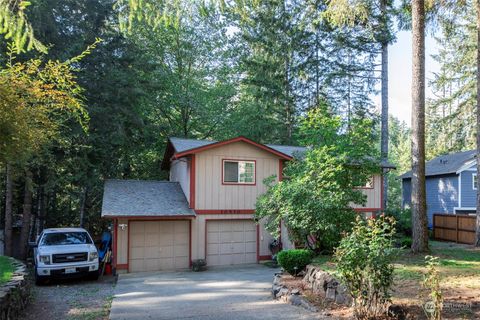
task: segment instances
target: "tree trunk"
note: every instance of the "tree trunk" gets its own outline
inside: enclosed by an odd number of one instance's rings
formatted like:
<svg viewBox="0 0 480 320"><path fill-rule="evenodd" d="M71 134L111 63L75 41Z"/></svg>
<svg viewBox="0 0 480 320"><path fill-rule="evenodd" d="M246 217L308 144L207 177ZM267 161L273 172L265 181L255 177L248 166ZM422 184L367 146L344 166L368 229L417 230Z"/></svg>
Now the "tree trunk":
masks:
<svg viewBox="0 0 480 320"><path fill-rule="evenodd" d="M425 15L424 0L412 0L412 51L413 55L412 64L413 68L412 83L412 181L411 201L412 207L412 252L428 252L428 235L426 205L425 168Z"/></svg>
<svg viewBox="0 0 480 320"><path fill-rule="evenodd" d="M388 40L382 40L381 46L382 50L381 57L381 158L383 162L388 162L388 157L389 132L388 123L389 116L388 91ZM388 191L388 186L387 171L383 169L383 189L382 208L387 209ZM381 11L386 21L387 18L387 0L381 0ZM385 21L384 26L385 32L388 32L388 27Z"/></svg>
<svg viewBox="0 0 480 320"><path fill-rule="evenodd" d="M87 193L87 188L83 188L83 189L80 202L80 227L83 228L84 226L85 205L86 201Z"/></svg>
<svg viewBox="0 0 480 320"><path fill-rule="evenodd" d="M32 207L32 174L30 170L26 169L25 178L24 202L23 207L22 227L20 237L20 259L27 259L29 237L30 233L30 227Z"/></svg>
<svg viewBox="0 0 480 320"><path fill-rule="evenodd" d="M4 241L4 254L7 256L12 256L12 222L13 210L12 206L13 192L13 174L12 170L13 170L11 165L7 163L6 170L6 193L5 216Z"/></svg>
<svg viewBox="0 0 480 320"><path fill-rule="evenodd" d="M42 230L41 221L42 199L42 194L43 194L42 190L42 186L39 186L37 189L37 197L36 201L37 201L35 225L36 232L35 233L35 238L39 238L38 237L43 229Z"/></svg>
<svg viewBox="0 0 480 320"><path fill-rule="evenodd" d="M477 123L476 127L477 131L476 136L477 148L476 152L477 156L477 172L480 172L480 117L480 0L476 0L477 20L477 72L476 76L477 84L477 95L476 100L477 106L476 110L477 116ZM476 217L476 246L480 246L480 192L477 191ZM477 190L480 190L480 179L477 178Z"/></svg>

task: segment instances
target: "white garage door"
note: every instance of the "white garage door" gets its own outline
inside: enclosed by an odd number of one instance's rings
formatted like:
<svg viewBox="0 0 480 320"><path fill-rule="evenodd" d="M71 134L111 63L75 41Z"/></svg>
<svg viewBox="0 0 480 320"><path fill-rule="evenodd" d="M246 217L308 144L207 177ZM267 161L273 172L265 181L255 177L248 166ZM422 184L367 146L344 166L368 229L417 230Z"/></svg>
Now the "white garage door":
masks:
<svg viewBox="0 0 480 320"><path fill-rule="evenodd" d="M129 235L130 239L129 244L129 272L155 271L166 270L184 269L189 267L189 237L190 233L188 221L131 221L129 227Z"/></svg>
<svg viewBox="0 0 480 320"><path fill-rule="evenodd" d="M254 222L250 220L222 220L220 221L207 221L207 251L206 255L207 265L213 266L257 263L257 247L256 226Z"/></svg>

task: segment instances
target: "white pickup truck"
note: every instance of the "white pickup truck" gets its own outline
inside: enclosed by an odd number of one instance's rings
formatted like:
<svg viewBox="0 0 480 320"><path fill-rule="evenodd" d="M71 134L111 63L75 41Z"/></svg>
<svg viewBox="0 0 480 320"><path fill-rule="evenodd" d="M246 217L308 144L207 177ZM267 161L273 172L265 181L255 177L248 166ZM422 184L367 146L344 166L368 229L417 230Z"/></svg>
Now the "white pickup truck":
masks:
<svg viewBox="0 0 480 320"><path fill-rule="evenodd" d="M42 284L51 278L60 278L74 276L87 276L92 279L98 279L99 273L99 263L98 252L91 237L85 229L79 228L54 228L50 229L45 229L38 238L38 242L33 245L34 249L35 277L35 281L37 285Z"/></svg>

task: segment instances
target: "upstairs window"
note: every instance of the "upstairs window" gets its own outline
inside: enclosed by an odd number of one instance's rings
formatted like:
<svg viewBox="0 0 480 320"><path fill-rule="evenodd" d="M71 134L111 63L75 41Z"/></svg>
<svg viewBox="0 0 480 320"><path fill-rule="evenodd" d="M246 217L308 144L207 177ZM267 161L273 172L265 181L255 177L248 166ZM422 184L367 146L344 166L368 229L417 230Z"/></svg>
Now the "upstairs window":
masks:
<svg viewBox="0 0 480 320"><path fill-rule="evenodd" d="M364 185L360 185L355 187L357 189L373 189L374 187L374 177L372 176L368 178Z"/></svg>
<svg viewBox="0 0 480 320"><path fill-rule="evenodd" d="M255 184L255 161L247 161L227 160L223 160L223 184L248 184L252 185Z"/></svg>

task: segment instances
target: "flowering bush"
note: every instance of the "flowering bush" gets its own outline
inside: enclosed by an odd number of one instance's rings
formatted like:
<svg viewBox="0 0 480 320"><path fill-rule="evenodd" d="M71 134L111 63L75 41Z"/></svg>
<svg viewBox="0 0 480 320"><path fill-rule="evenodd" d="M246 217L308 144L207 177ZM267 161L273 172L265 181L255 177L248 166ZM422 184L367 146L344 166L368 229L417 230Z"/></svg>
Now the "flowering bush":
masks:
<svg viewBox="0 0 480 320"><path fill-rule="evenodd" d="M390 300L390 289L393 283L393 277L394 267L393 262L398 252L394 245L395 225L395 218L381 216L376 219L364 219L358 216L351 233L342 239L334 254L337 264L337 270L341 280L347 288L353 299L354 312L356 319L375 319L382 313L386 311L387 304Z"/></svg>

